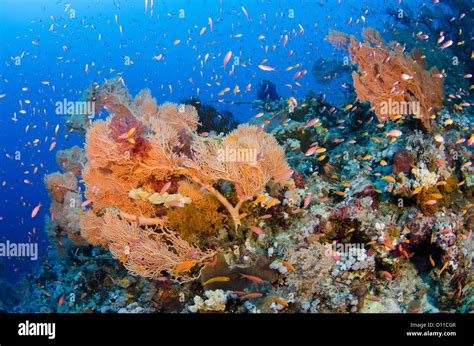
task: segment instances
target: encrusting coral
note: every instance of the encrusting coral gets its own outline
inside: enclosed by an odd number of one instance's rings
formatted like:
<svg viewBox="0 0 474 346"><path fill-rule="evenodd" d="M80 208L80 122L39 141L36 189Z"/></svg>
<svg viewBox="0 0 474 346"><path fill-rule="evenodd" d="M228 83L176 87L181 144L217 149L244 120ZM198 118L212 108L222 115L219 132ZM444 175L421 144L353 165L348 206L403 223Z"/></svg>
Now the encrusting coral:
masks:
<svg viewBox="0 0 474 346"><path fill-rule="evenodd" d="M387 45L384 44L379 33L373 29L367 29L363 32L364 44L354 37L350 37L342 33L331 31L326 39L336 47L349 52L351 56L351 62L358 65L358 70L352 73L355 90L359 100L371 102L379 121L394 120L404 112L387 110L387 104L407 104L419 103L419 111L410 111L414 117L419 119L427 132L431 132L431 121L437 109L442 108L444 99L444 86L443 79L438 77L441 73L434 67L430 70L424 70L424 64L415 58L419 55L416 50L410 54L404 53L404 47L395 42L391 42Z"/></svg>

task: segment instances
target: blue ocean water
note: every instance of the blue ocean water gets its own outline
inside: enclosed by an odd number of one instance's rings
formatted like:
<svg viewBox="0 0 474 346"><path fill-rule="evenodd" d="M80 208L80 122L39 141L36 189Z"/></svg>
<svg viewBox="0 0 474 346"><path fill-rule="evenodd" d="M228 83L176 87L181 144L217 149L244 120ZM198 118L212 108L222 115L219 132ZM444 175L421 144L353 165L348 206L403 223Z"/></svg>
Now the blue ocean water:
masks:
<svg viewBox="0 0 474 346"><path fill-rule="evenodd" d="M92 0L71 1L1 0L0 5L0 93L1 127L0 152L0 192L0 239L16 242L39 242L39 261L2 258L1 276L13 280L30 271L45 258L51 247L44 233L44 218L48 213L48 196L43 183L44 176L58 169L54 157L56 151L83 144L84 137L66 131L63 117L55 113L55 103L64 99L77 101L92 81L101 82L120 74L133 95L143 88L149 88L159 103L166 101L178 102L191 96L198 97L205 103L210 103L219 110L230 110L241 123L248 120L256 113L249 104L232 104L228 102L251 102L255 100L259 80L267 79L274 83L280 96L303 97L309 90L326 94L332 101L343 103L345 90L339 86L350 79L321 84L312 76L313 63L319 58L344 58L324 38L330 28L359 36L363 27L374 27L381 31L388 30L393 19L384 14L387 6L396 7L398 1L384 0L357 1L313 0L277 1L189 0L148 1ZM294 70L286 71L287 67L297 64L308 73L295 83ZM231 62L223 69L223 58L231 50L233 54ZM266 72L256 67L261 64L273 67L276 71ZM423 1L409 1L415 12ZM32 219L31 212L41 202L41 207L38 214ZM49 151L53 135L58 143L53 150ZM224 88L231 88L222 96L218 95ZM289 38L287 44L282 44L286 34ZM55 137L54 130L58 124L60 129ZM209 60L201 65L207 53ZM232 93L236 85L240 93ZM243 92L250 83L250 92Z"/></svg>

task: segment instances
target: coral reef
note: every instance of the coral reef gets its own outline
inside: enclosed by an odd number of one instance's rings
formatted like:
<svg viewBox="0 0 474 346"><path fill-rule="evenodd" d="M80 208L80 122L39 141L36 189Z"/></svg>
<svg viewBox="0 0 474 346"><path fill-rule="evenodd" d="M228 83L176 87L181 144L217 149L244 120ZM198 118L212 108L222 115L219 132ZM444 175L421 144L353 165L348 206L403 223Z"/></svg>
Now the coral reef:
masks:
<svg viewBox="0 0 474 346"><path fill-rule="evenodd" d="M292 172L286 162L283 150L272 137L255 126L241 125L226 136L201 136L197 132L199 122L198 113L192 105L167 103L158 106L148 90L143 90L133 99L118 78L94 89L94 101L111 114L107 119L93 121L86 134L85 157L79 147L71 149L66 160L64 151L57 155L63 169L73 170L62 175L57 173L48 176L46 182L53 201L51 210L59 227L66 230L70 237L107 249L133 274L154 279L168 278L181 283L194 280L200 276L198 268L212 260L221 232L231 228L238 229L244 216L240 214L241 205L262 193L272 179L290 189L293 185L290 178ZM82 180L86 186L84 202L75 177L82 166ZM236 240L244 235L239 233ZM73 198L76 203L68 203Z"/></svg>
<svg viewBox="0 0 474 346"><path fill-rule="evenodd" d="M92 87L86 95L108 117L85 124L86 146L58 152L57 161L64 173L53 173L44 178L51 200L50 237L66 249L75 248L61 261L78 267L76 278L66 275L63 268L42 268L41 280L66 280L69 286L78 285L84 300L81 311L120 312L211 312L270 313L293 312L331 313L380 312L472 312L472 196L474 191L471 114L454 93L444 102L444 80L435 68L428 70L422 51L415 46L409 53L397 42L384 43L378 31L366 29L361 43L355 37L331 30L326 40L351 54L354 88L347 87L347 105L333 105L325 96L311 92L303 98L280 98L271 82L261 81L259 100L253 103L260 113L250 123L237 126L229 112L220 117L215 109L192 98L180 104L166 103L159 105L146 88L132 98L120 77ZM419 112L385 111L384 102L419 103ZM61 301L60 307L51 306L51 311L75 311L77 306L60 300L68 292L54 291L53 296ZM44 290L55 290L50 284L29 288L29 294L42 296L44 306ZM107 286L107 294L87 299L89 292L99 285ZM101 269L90 261L92 254L105 263ZM407 114L419 119L424 132L410 119ZM331 78L335 78L340 68L335 66Z"/></svg>

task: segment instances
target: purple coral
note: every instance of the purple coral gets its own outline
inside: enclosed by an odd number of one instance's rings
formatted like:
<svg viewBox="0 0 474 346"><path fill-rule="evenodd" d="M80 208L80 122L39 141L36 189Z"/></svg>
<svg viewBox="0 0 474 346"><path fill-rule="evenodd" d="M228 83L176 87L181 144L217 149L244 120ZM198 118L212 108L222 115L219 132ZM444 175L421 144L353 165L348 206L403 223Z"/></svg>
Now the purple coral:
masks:
<svg viewBox="0 0 474 346"><path fill-rule="evenodd" d="M414 165L414 160L415 158L413 153L407 150L401 150L394 154L394 163L392 167L393 174L397 175L399 173L409 173L412 168L413 163Z"/></svg>

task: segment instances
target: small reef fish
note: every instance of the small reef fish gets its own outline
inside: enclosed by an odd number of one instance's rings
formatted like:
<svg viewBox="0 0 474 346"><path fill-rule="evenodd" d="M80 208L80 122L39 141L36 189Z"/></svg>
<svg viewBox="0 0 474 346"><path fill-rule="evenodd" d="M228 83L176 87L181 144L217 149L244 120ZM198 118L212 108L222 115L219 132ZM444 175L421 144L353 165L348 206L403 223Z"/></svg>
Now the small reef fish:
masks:
<svg viewBox="0 0 474 346"><path fill-rule="evenodd" d="M399 130L394 129L389 131L388 131L385 136L388 137L399 137L403 135L403 132Z"/></svg>
<svg viewBox="0 0 474 346"><path fill-rule="evenodd" d="M178 274L189 270L196 265L196 261L190 260L181 263L176 266L174 274Z"/></svg>
<svg viewBox="0 0 474 346"><path fill-rule="evenodd" d="M287 302L282 299L278 297L272 297L273 300L277 303L284 307L288 307L289 306L288 302Z"/></svg>
<svg viewBox="0 0 474 346"><path fill-rule="evenodd" d="M385 278L389 280L392 280L393 279L393 275L390 272L386 271L381 271L380 274Z"/></svg>
<svg viewBox="0 0 474 346"><path fill-rule="evenodd" d="M255 292L257 293L254 293L246 294L240 297L241 300L252 299L258 298L263 296L263 294L261 293Z"/></svg>
<svg viewBox="0 0 474 346"><path fill-rule="evenodd" d="M161 194L165 194L163 193L167 192L170 187L172 183L170 180L169 182L168 182L161 188L160 193Z"/></svg>
<svg viewBox="0 0 474 346"><path fill-rule="evenodd" d="M225 69L227 64L231 58L232 56L232 51L228 51L224 57L223 62L223 68Z"/></svg>
<svg viewBox="0 0 474 346"><path fill-rule="evenodd" d="M262 70L268 72L275 71L277 70L273 67L266 65L261 64L257 66L259 67L258 68Z"/></svg>
<svg viewBox="0 0 474 346"><path fill-rule="evenodd" d="M289 270L293 272L297 271L296 270L296 268L292 265L286 261L282 260L278 260L279 262Z"/></svg>
<svg viewBox="0 0 474 346"><path fill-rule="evenodd" d="M268 209L278 204L279 202L279 200L275 198L271 198L270 201L266 202L265 205L265 209Z"/></svg>
<svg viewBox="0 0 474 346"><path fill-rule="evenodd" d="M313 194L311 193L309 193L305 199L304 201L303 208L309 207L307 206L310 204L312 197Z"/></svg>
<svg viewBox="0 0 474 346"><path fill-rule="evenodd" d="M31 214L31 218L34 218L38 213L42 205L40 202L32 211Z"/></svg>
<svg viewBox="0 0 474 346"><path fill-rule="evenodd" d="M256 276L244 274L240 274L242 277L259 284L263 284L264 282L264 280Z"/></svg>
<svg viewBox="0 0 474 346"><path fill-rule="evenodd" d="M385 176L381 178L381 179L386 181L390 183L394 183L396 182L395 178L394 178L391 176Z"/></svg>
<svg viewBox="0 0 474 346"><path fill-rule="evenodd" d="M250 230L258 235L264 234L264 233L263 229L257 226L248 226L248 230L249 228Z"/></svg>
<svg viewBox="0 0 474 346"><path fill-rule="evenodd" d="M447 267L449 263L450 262L446 261L443 266L439 271L438 269L438 276L440 276L444 271Z"/></svg>
<svg viewBox="0 0 474 346"><path fill-rule="evenodd" d="M226 276L217 276L219 277L214 277L210 279L209 279L203 283L203 287L204 286L214 283L219 282L226 282L230 281L230 278Z"/></svg>
<svg viewBox="0 0 474 346"><path fill-rule="evenodd" d="M305 152L305 156L309 156L313 155L317 150L317 147L312 147Z"/></svg>
<svg viewBox="0 0 474 346"><path fill-rule="evenodd" d="M429 260L432 267L435 267L435 262L432 257L433 256L429 255Z"/></svg>
<svg viewBox="0 0 474 346"><path fill-rule="evenodd" d="M318 118L314 118L312 119L305 124L305 128L306 128L310 127L314 125L318 122L319 122L320 119Z"/></svg>
<svg viewBox="0 0 474 346"><path fill-rule="evenodd" d="M451 40L446 41L441 47L441 50L443 50L449 47L453 44L453 41Z"/></svg>
<svg viewBox="0 0 474 346"><path fill-rule="evenodd" d="M279 176L275 177L275 180L278 182L286 181L294 172L294 170L290 170L286 172Z"/></svg>
<svg viewBox="0 0 474 346"><path fill-rule="evenodd" d="M89 205L93 202L91 199L89 199L81 203L81 207L85 207Z"/></svg>

